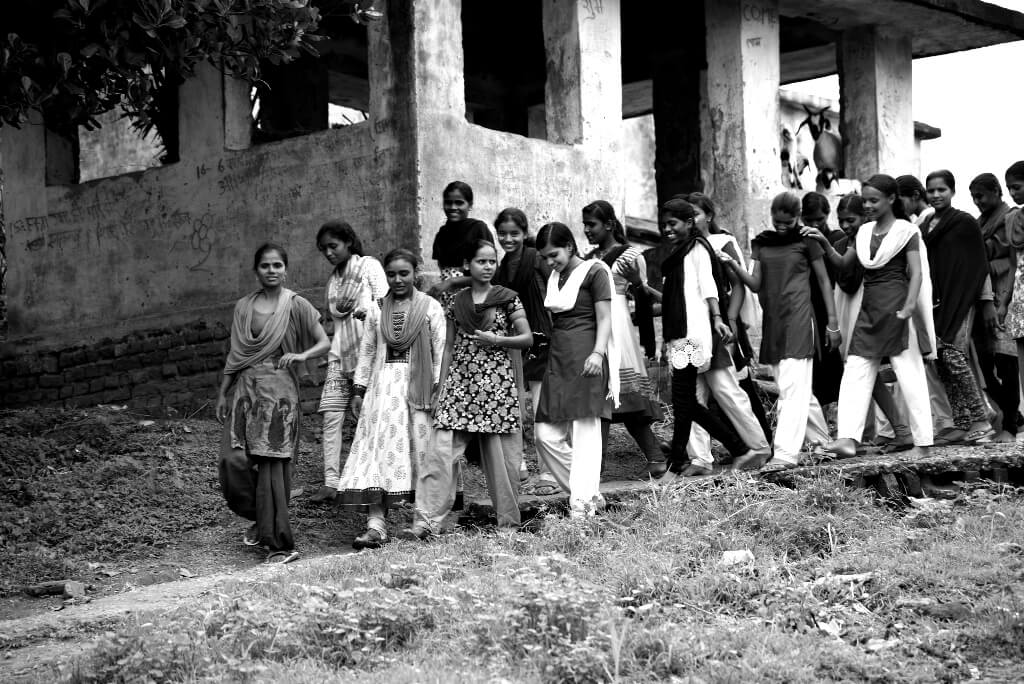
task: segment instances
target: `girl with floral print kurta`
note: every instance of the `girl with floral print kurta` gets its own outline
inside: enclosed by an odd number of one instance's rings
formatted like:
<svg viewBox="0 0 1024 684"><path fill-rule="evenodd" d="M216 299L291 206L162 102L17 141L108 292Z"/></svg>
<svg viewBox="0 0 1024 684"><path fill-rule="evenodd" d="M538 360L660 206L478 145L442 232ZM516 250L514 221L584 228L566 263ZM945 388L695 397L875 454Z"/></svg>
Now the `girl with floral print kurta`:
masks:
<svg viewBox="0 0 1024 684"><path fill-rule="evenodd" d="M434 423L434 444L420 471L416 492L416 522L406 535L421 539L439 530L455 501L456 484L468 442L474 437L479 440L483 467L499 525L517 527L520 523L517 491L522 450L521 414L516 376L509 350L530 348L533 339L521 302L513 290L490 284L497 269L497 252L493 243L481 240L474 245L464 267L470 273L471 285L454 296L447 308L447 339L441 383Z"/></svg>

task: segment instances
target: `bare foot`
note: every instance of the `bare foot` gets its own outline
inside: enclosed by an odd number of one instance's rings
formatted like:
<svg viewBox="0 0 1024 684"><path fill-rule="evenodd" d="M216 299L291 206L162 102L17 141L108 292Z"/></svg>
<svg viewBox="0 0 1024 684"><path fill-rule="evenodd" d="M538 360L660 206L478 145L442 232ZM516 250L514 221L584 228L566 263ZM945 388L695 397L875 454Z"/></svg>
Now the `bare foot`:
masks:
<svg viewBox="0 0 1024 684"><path fill-rule="evenodd" d="M1016 436L1004 430L999 432L991 438L990 442L997 443L1014 443L1016 440Z"/></svg>
<svg viewBox="0 0 1024 684"><path fill-rule="evenodd" d="M915 446L905 453L905 459L915 459L927 457L930 452L928 446Z"/></svg>

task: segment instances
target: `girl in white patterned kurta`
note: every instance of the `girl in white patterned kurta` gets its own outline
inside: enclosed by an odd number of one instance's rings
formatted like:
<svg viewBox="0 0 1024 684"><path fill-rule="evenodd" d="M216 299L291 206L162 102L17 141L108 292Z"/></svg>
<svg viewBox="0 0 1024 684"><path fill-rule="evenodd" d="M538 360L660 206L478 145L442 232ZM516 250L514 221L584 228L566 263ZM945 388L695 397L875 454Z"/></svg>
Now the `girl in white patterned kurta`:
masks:
<svg viewBox="0 0 1024 684"><path fill-rule="evenodd" d="M325 289L327 309L333 321L333 337L328 359L328 369L318 410L323 416L323 434L324 484L311 500L318 503L335 499L340 473L340 459L342 448L342 428L349 405L353 374L358 358L359 345L367 310L387 293L387 284L381 264L373 257L364 256L361 243L353 228L344 221L329 221L319 229L316 240L318 248L328 261L335 267Z"/></svg>
<svg viewBox="0 0 1024 684"><path fill-rule="evenodd" d="M380 310L373 306L368 310L353 382L351 409L359 420L351 449L338 485L340 504L368 507L367 530L353 541L354 548L377 548L389 541L384 520L388 506L414 500L417 472L430 444L433 408L445 345L447 323L439 302L414 288L418 258L406 249L395 249L384 258L384 269L391 292L382 300Z"/></svg>

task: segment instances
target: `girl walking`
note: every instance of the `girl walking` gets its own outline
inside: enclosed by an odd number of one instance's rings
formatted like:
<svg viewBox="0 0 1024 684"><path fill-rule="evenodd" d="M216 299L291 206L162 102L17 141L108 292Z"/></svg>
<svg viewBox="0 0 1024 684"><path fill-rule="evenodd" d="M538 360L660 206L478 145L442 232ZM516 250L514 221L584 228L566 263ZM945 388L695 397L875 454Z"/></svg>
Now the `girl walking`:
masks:
<svg viewBox="0 0 1024 684"><path fill-rule="evenodd" d="M955 190L955 179L950 171L943 170L930 173L926 180L926 188L934 215L924 228L924 239L931 271L934 322L938 345L938 374L951 404L955 427L965 433L964 442L974 442L992 434L980 388L969 362L969 352L975 308L988 275L988 264L982 239L976 220L965 212L953 208L951 203Z"/></svg>
<svg viewBox="0 0 1024 684"><path fill-rule="evenodd" d="M288 261L286 250L270 242L257 249L253 266L261 289L237 301L231 329L231 343L215 408L216 417L223 425L219 465L220 485L231 511L254 522L243 537L244 544L268 548L267 562L287 563L297 558L288 510L291 487L291 462L297 452L301 414L298 383L299 370L308 361L326 353L331 345L319 321L319 312L306 300L284 286Z"/></svg>
<svg viewBox="0 0 1024 684"><path fill-rule="evenodd" d="M441 384L434 420L434 442L416 481L416 521L406 534L419 540L439 531L456 499L456 483L470 438L476 438L480 446L480 457L499 526L518 527L520 523L518 500L519 471L522 454L521 412L516 375L510 351L530 348L533 340L521 302L515 291L491 283L497 268L496 247L489 241L480 241L470 250L463 267L470 274L471 285L456 294L446 309L447 332Z"/></svg>
<svg viewBox="0 0 1024 684"><path fill-rule="evenodd" d="M1024 161L1018 161L1009 167L1004 176L1008 193L1014 205L1019 205L1008 212L1005 219L1011 246L1015 256L1015 267L1010 300L1003 325L1008 336L1016 340L1018 359L1024 359L1024 214L1019 207L1024 204ZM1024 382L1024 363L1020 363L1018 367L1022 382Z"/></svg>
<svg viewBox="0 0 1024 684"><path fill-rule="evenodd" d="M722 259L751 290L758 293L763 310L763 327L759 361L772 365L779 388L778 417L774 441L774 456L761 470L782 470L797 466L805 438L812 443L826 444L830 438L820 405L812 392L813 360L818 351L810 288L812 273L825 297L828 345L835 350L840 347L841 337L835 313L833 292L822 258L822 250L818 243L800 234L801 203L797 194L787 192L776 195L770 207L774 230L762 232L752 242L752 273L742 270L736 261L726 256Z"/></svg>
<svg viewBox="0 0 1024 684"><path fill-rule="evenodd" d="M351 410L359 419L352 446L339 482L339 501L342 505L367 507L367 530L353 540L353 548L377 548L387 542L386 515L388 506L413 502L417 476L430 446L432 413L444 350L446 330L443 311L437 301L416 289L415 282L418 259L412 252L400 248L391 251L382 261L390 292L382 299L380 308L372 307L367 312L353 383Z"/></svg>
<svg viewBox="0 0 1024 684"><path fill-rule="evenodd" d="M319 229L316 240L318 249L334 267L325 289L326 307L333 321L333 336L328 358L328 367L318 411L323 415L323 435L324 485L310 499L315 503L333 500L337 496L342 446L342 428L351 397L352 377L357 364L360 340L367 311L387 293L387 284L383 269L376 259L364 255L361 243L353 228L344 221L329 221Z"/></svg>
<svg viewBox="0 0 1024 684"><path fill-rule="evenodd" d="M715 274L719 292L719 302L726 302L725 320L730 329L732 339L727 341L713 335L713 349L709 368L698 376L697 401L706 405L708 396L713 397L747 447L762 454L762 462L748 463L748 467L760 467L770 456L770 429L766 431L767 417L761 424L764 409L757 395L743 389L740 382L745 381L753 389L749 371L749 364L752 354L747 333L748 321L756 322L758 313L743 284L732 270ZM720 230L714 222L715 208L710 198L700 193L693 193L687 197L695 213L694 226L713 251L722 251L743 264L743 257L734 238ZM710 436L699 424L692 428L688 446L691 462L690 475L703 475L712 473L712 462ZM712 267L718 266L712 259Z"/></svg>
<svg viewBox="0 0 1024 684"><path fill-rule="evenodd" d="M731 340L731 333L719 309L719 289L714 274L713 250L695 226L697 211L686 200L676 199L666 202L661 209L661 219L669 232L675 248L661 265L665 277L662 295L662 307L664 343L672 370L672 399L674 415L674 428L669 465L664 481L669 482L679 474L683 476L710 475L710 463L697 461L685 465L685 455L692 425L695 421L727 448L739 466L743 467L766 455L751 450L712 413L697 401L696 393L698 374L706 371L711 364L715 337L726 343Z"/></svg>
<svg viewBox="0 0 1024 684"><path fill-rule="evenodd" d="M934 355L934 329L930 320L931 291L924 278L928 276L928 262L920 247L919 230L907 220L899 199L896 180L880 173L861 183L866 216L873 220L860 227L855 241L841 256L818 229L805 228L802 235L818 240L834 267L841 270L858 259L864 270L863 282L848 307L853 321L839 398L838 439L828 449L844 456L853 456L863 433L881 361L888 356L907 403L914 446L910 456L924 456L932 442L932 426L922 354Z"/></svg>
<svg viewBox="0 0 1024 684"><path fill-rule="evenodd" d="M648 462L648 474L658 477L664 474L667 465L651 426L653 422L662 418L660 406L653 400L653 386L647 374L645 357L631 319L626 295L632 280L641 288L646 288L647 267L642 252L627 243L624 229L610 204L602 199L584 206L582 213L584 232L589 242L597 246L586 258L602 260L611 270L613 289L611 301L611 325L619 345L619 406L613 412L611 420L602 422L602 443L605 450L611 422L621 422L641 449Z"/></svg>
<svg viewBox="0 0 1024 684"><path fill-rule="evenodd" d="M618 390L618 353L612 338L610 303L613 290L611 273L602 260L581 260L572 232L563 223L548 223L539 230L536 241L538 251L552 270L546 291L545 306L552 314L552 331L548 361L536 411L535 438L541 469L551 473L562 488L569 492L571 513L574 517L594 514L603 503L599 490L602 446L601 419L610 419Z"/></svg>

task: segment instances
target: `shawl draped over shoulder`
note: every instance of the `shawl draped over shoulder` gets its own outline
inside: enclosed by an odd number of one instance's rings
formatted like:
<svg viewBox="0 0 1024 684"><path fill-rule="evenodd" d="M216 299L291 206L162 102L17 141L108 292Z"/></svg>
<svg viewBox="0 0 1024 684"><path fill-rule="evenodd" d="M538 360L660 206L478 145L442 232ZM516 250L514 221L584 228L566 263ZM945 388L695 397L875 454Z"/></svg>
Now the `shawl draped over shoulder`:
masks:
<svg viewBox="0 0 1024 684"><path fill-rule="evenodd" d="M949 342L953 340L968 313L978 300L985 279L989 272L989 266L983 241L976 220L965 212L950 208L939 219L935 227L925 233L924 237L931 269L935 332L939 339Z"/></svg>
<svg viewBox="0 0 1024 684"><path fill-rule="evenodd" d="M315 332L319 324L319 313L311 303L293 291L285 288L281 293L276 309L257 336L252 336L252 324L255 302L262 290L256 291L238 300L235 306L231 331L230 350L225 364L224 375L231 375L262 362L277 354L298 353L310 348L315 342ZM298 376L305 377L311 374L312 369L306 364L302 364L303 368L296 371Z"/></svg>

